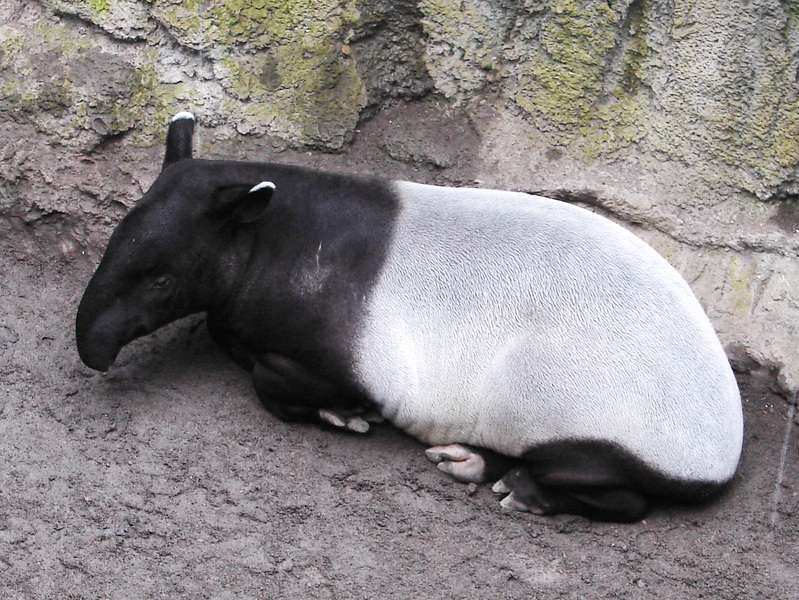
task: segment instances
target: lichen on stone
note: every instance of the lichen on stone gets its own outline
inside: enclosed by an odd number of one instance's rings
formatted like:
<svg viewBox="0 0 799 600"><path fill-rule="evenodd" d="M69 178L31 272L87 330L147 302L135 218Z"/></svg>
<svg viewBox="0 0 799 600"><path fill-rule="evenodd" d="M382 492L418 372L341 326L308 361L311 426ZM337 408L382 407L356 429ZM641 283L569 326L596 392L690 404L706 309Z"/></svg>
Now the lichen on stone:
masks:
<svg viewBox="0 0 799 600"><path fill-rule="evenodd" d="M610 52L614 45L616 16L606 2L581 2L577 0L559 0L552 3L550 11L541 23L537 44L526 61L526 68L516 96L517 103L535 118L542 128L560 128L587 125L594 112L593 108L602 91L602 77Z"/></svg>
<svg viewBox="0 0 799 600"><path fill-rule="evenodd" d="M182 90L180 85L164 86L160 82L158 49L133 47L122 57L103 51L92 37L84 35L74 26L58 18L38 22L24 36L27 52L16 51L23 36L10 28L0 31L0 87L7 101L5 109L17 122L34 124L38 130L51 137L54 144L89 146L96 143L97 136L106 137L130 130L136 130L131 142L150 146L157 126L159 132L174 109L175 99Z"/></svg>
<svg viewBox="0 0 799 600"><path fill-rule="evenodd" d="M756 262L745 258L735 255L730 258L727 269L727 281L730 287L729 297L730 307L734 314L741 316L748 314L752 310L754 277L756 270Z"/></svg>
<svg viewBox="0 0 799 600"><path fill-rule="evenodd" d="M74 15L86 21L93 23L115 38L129 40L140 40L146 38L147 32L152 29L147 0L92 0L40 0L48 7L58 13Z"/></svg>
<svg viewBox="0 0 799 600"><path fill-rule="evenodd" d="M426 53L427 70L435 81L439 91L449 98L461 101L470 94L483 90L489 82L496 81L503 64L503 42L506 32L512 25L514 14L498 3L487 0L477 0L470 2L453 3L446 0L420 0L418 7L422 14L421 23L427 38Z"/></svg>
<svg viewBox="0 0 799 600"><path fill-rule="evenodd" d="M154 138L175 111L177 95L183 90L181 85L166 86L160 83L159 64L159 55L157 50L149 48L141 53L138 64L125 72L125 77L120 86L121 97L114 98L113 94L103 99L103 106L99 107L101 113L107 114L109 133L113 134L129 130L135 131L133 141L149 146Z"/></svg>
<svg viewBox="0 0 799 600"><path fill-rule="evenodd" d="M530 51L524 58L520 82L514 98L518 105L530 115L540 130L556 132L576 153L594 157L615 151L641 139L644 134L645 111L641 88L647 79L647 71L653 60L653 52L648 38L650 31L646 3L642 0L614 8L609 2L589 2L577 0L550 1L530 46Z"/></svg>
<svg viewBox="0 0 799 600"><path fill-rule="evenodd" d="M96 14L100 14L109 10L111 6L111 0L86 0L90 7L92 11Z"/></svg>
<svg viewBox="0 0 799 600"><path fill-rule="evenodd" d="M47 5L62 11L72 14L76 14L85 18L97 18L110 11L112 0L44 0Z"/></svg>
<svg viewBox="0 0 799 600"><path fill-rule="evenodd" d="M25 35L7 26L0 30L0 85L7 102L3 109L24 122L34 122L44 129L43 122L47 115L64 119L74 100L74 86L71 75L70 64L87 46L86 41L70 35L57 23L40 23Z"/></svg>
<svg viewBox="0 0 799 600"><path fill-rule="evenodd" d="M364 102L365 93L353 60L340 50L361 18L357 2L294 0L225 0L211 4L193 1L155 0L153 11L184 43L200 50L208 49L208 56L217 66L220 80L225 91L235 100L250 103L249 108L239 107L233 112L246 114L255 131L282 134L302 142L340 148L350 138Z"/></svg>
<svg viewBox="0 0 799 600"><path fill-rule="evenodd" d="M788 10L790 2L768 11L740 10L726 3L720 11L701 4L695 7L689 34L673 38L666 66L671 76L667 93L661 95L661 125L656 146L668 155L688 162L711 161L724 168L724 184L734 186L764 199L787 178L792 177L799 159L799 99L797 92L798 51L795 40L799 32L796 16ZM756 39L757 49L750 46Z"/></svg>

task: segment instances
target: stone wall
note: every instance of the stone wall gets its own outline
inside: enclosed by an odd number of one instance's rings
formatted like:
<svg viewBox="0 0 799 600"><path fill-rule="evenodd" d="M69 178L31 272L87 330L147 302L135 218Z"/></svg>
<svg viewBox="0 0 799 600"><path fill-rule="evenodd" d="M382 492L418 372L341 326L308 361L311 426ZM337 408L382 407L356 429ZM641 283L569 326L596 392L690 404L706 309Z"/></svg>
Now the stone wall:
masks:
<svg viewBox="0 0 799 600"><path fill-rule="evenodd" d="M629 226L663 253L691 282L737 364L772 367L784 389L799 389L799 96L799 3L795 0L619 0L611 2L564 0L313 0L7 0L0 5L0 203L1 230L33 253L39 243L57 244L64 257L97 256L110 229L157 176L166 122L176 110L192 110L200 121L198 152L204 156L286 161L442 183L533 191L588 204Z"/></svg>

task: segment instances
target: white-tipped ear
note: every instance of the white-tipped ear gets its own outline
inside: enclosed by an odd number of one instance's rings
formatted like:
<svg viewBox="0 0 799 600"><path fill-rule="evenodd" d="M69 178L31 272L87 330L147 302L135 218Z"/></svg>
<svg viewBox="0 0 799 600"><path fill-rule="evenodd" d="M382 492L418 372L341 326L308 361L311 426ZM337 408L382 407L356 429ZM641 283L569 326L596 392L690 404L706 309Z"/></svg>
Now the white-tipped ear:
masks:
<svg viewBox="0 0 799 600"><path fill-rule="evenodd" d="M173 122L183 119L189 119L193 121L197 121L194 116L191 112L181 111L173 116L172 121Z"/></svg>
<svg viewBox="0 0 799 600"><path fill-rule="evenodd" d="M274 191L276 188L275 184L270 181L263 181L255 186L249 190L249 193L252 193L260 191L264 189L270 189Z"/></svg>
<svg viewBox="0 0 799 600"><path fill-rule="evenodd" d="M264 181L250 188L240 184L220 187L214 193L211 209L218 219L228 222L251 223L260 218L269 204L273 193L276 189L275 184L269 181Z"/></svg>
<svg viewBox="0 0 799 600"><path fill-rule="evenodd" d="M173 118L169 126L166 143L166 151L162 169L173 163L183 159L188 159L192 158L192 140L195 124L195 118L190 112L179 112Z"/></svg>

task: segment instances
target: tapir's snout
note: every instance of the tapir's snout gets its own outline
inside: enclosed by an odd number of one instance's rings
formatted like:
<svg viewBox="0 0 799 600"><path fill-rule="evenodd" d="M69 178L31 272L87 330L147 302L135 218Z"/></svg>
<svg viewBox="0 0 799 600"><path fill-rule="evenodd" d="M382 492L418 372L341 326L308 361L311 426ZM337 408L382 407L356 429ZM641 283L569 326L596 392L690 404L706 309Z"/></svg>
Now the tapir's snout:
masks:
<svg viewBox="0 0 799 600"><path fill-rule="evenodd" d="M115 361L121 347L112 331L108 326L108 318L94 318L86 308L83 301L78 311L76 323L76 339L79 356L84 364L93 369L106 372Z"/></svg>
<svg viewBox="0 0 799 600"><path fill-rule="evenodd" d="M89 367L95 370L104 372L108 371L111 366L115 361L118 351L114 352L102 352L93 347L87 347L79 343L78 348L80 357L83 363Z"/></svg>
<svg viewBox="0 0 799 600"><path fill-rule="evenodd" d="M107 371L113 364L122 348L131 341L148 333L152 329L147 327L142 318L137 318L123 302L117 300L109 306L102 306L106 303L98 303L90 285L79 306L76 321L76 340L79 355L83 363L94 370Z"/></svg>

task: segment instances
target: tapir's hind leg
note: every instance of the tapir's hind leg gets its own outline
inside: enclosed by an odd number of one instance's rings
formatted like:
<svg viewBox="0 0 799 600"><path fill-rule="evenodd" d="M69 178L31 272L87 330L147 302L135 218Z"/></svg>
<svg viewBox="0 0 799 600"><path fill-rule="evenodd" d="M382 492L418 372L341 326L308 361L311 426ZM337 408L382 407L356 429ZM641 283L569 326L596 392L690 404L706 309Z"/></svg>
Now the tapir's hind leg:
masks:
<svg viewBox="0 0 799 600"><path fill-rule="evenodd" d="M642 480L652 480L652 475L630 458L614 450L610 445L590 442L571 442L550 445L530 451L525 456L525 462L516 466L494 485L494 491L501 494L507 494L501 502L503 507L513 510L524 510L540 514L554 514L565 513L581 515L597 520L627 522L641 519L648 508L648 503L636 485Z"/></svg>
<svg viewBox="0 0 799 600"><path fill-rule="evenodd" d="M509 510L527 511L539 514L554 514L565 513L582 515L597 520L628 522L640 519L647 510L647 503L642 494L633 489L627 474L634 466L626 457L618 456L607 445L588 443L555 444L526 453L523 461L506 457L486 449L459 444L430 447L425 453L428 459L437 464L440 470L463 482L478 483L496 480L505 473L492 489L505 496L500 505Z"/></svg>
<svg viewBox="0 0 799 600"><path fill-rule="evenodd" d="M643 496L634 490L615 486L600 486L544 485L530 475L529 467L523 464L515 467L492 487L494 491L505 496L500 505L509 510L527 511L538 514L557 514L564 513L581 515L592 519L606 521L629 522L639 520L646 513L648 506Z"/></svg>

